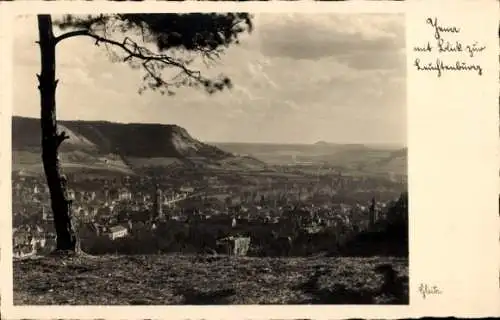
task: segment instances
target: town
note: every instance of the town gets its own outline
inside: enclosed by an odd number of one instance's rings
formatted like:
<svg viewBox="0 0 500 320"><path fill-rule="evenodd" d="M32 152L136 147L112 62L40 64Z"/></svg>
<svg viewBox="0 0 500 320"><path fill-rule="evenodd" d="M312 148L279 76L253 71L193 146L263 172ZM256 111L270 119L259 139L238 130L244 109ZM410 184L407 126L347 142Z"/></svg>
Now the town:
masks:
<svg viewBox="0 0 500 320"><path fill-rule="evenodd" d="M303 175L248 175L216 172L203 174L185 169L181 172L172 171L167 175L121 176L109 177L86 175L69 175L68 197L72 202L72 215L78 231L82 248L90 253L101 254L110 253L207 252L218 252L242 255L302 255L315 252L304 243L297 245L301 234L310 245L311 236L333 231L337 240L341 243L358 233L369 228L378 220L388 220L386 216L390 206L406 191L406 181L377 177L360 177L344 175L339 172L319 176ZM55 236L49 199L49 191L43 176L29 176L17 171L12 177L13 207L14 257L24 257L52 250L55 244ZM281 245L284 239L295 244ZM245 243L242 249L238 243Z"/></svg>

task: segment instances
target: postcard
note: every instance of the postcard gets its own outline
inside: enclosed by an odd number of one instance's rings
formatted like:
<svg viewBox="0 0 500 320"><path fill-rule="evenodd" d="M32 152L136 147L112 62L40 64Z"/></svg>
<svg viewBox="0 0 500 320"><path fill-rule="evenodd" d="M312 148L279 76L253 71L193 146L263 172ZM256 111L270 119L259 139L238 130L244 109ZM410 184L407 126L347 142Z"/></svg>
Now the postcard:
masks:
<svg viewBox="0 0 500 320"><path fill-rule="evenodd" d="M304 1L241 2L233 1L144 2L22 1L1 4L1 178L1 313L6 319L300 319L403 318L430 316L476 317L500 315L499 220L499 20L498 2L482 1L360 1L326 2Z"/></svg>

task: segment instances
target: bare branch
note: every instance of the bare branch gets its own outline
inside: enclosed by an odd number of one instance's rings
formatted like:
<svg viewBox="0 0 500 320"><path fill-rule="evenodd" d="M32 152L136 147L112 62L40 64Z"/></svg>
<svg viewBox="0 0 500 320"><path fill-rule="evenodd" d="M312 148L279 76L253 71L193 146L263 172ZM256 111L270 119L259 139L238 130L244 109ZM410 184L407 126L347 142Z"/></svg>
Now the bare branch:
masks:
<svg viewBox="0 0 500 320"><path fill-rule="evenodd" d="M153 71L149 64L152 61L162 64L179 68L184 74L199 83L204 85L208 81L202 77L200 72L187 68L185 62L177 61L168 55L156 54L144 47L139 45L128 37L125 37L123 41L121 42L97 35L86 30L77 30L75 31L67 32L55 38L56 44L65 39L78 36L86 36L95 39L97 46L100 42L117 47L124 51L127 55L122 61L128 61L134 58L144 61L143 66L147 72L155 82L157 88L160 85L168 86L168 83L161 79L161 77ZM206 49L199 51L203 52L204 57L209 57Z"/></svg>
<svg viewBox="0 0 500 320"><path fill-rule="evenodd" d="M55 42L56 44L65 39L72 37L85 35L89 35L89 34L88 30L77 30L69 32L68 32L61 35L55 38Z"/></svg>

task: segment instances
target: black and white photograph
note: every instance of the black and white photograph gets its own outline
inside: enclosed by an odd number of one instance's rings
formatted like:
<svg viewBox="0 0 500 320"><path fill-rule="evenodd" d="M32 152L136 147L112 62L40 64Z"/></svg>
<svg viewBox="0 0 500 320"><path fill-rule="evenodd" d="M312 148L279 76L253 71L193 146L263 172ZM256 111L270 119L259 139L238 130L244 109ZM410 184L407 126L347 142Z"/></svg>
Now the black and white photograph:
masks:
<svg viewBox="0 0 500 320"><path fill-rule="evenodd" d="M398 13L200 12L67 14L19 14L13 19L12 196L13 305L349 305L409 305L409 224L408 195L405 14Z"/></svg>

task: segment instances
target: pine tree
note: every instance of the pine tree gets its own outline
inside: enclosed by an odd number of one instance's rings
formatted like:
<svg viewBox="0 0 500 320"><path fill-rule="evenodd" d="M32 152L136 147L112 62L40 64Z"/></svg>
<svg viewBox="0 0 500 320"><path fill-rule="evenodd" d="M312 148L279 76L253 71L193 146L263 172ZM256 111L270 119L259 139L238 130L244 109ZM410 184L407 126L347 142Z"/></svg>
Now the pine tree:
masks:
<svg viewBox="0 0 500 320"><path fill-rule="evenodd" d="M54 23L50 14L38 14L39 45L41 58L41 71L38 76L41 106L42 150L42 160L45 174L50 193L51 205L57 237L57 250L74 252L79 250L78 241L71 213L71 201L68 199L66 181L62 175L58 153L59 146L69 137L64 131L58 132L56 112L56 90L58 83L56 76L56 48L59 43L75 37L87 37L95 41L96 46L104 45L112 61L128 63L132 68L141 68L144 72L144 85L138 90L141 92L148 89L170 95L174 94L174 89L183 86L200 87L210 94L232 87L230 79L224 76L209 78L202 75L200 71L192 68L193 56L200 58L209 63L219 58L224 49L238 42L238 36L244 32L251 31L252 26L250 14L242 13L191 13L187 14L105 14L82 17L67 15ZM165 70L173 70L178 72L173 78L164 79ZM57 36L53 33L55 25L64 32ZM122 40L117 40L110 35L117 34L124 36ZM138 34L141 40L133 40L132 33ZM149 49L147 43L155 44L156 50ZM187 54L180 56L171 53L175 51Z"/></svg>

